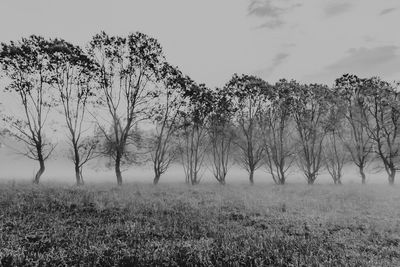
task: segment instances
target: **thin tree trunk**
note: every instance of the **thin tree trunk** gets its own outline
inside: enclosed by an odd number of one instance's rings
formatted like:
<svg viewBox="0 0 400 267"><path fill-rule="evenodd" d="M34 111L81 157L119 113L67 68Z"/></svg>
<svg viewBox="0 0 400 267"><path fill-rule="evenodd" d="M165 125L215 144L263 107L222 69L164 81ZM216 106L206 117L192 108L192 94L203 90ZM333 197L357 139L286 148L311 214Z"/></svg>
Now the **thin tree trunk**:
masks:
<svg viewBox="0 0 400 267"><path fill-rule="evenodd" d="M80 175L81 185L84 185L85 181L84 183L83 174L83 170L82 165L79 169Z"/></svg>
<svg viewBox="0 0 400 267"><path fill-rule="evenodd" d="M117 180L117 184L120 186L122 185L122 181L121 164L121 158L122 158L120 153L118 152L117 151L115 162L115 171Z"/></svg>
<svg viewBox="0 0 400 267"><path fill-rule="evenodd" d="M153 182L154 185L157 185L160 179L161 174L157 172L155 175Z"/></svg>
<svg viewBox="0 0 400 267"><path fill-rule="evenodd" d="M337 185L341 185L342 184L340 175L335 175L335 177L333 177L334 181L334 184Z"/></svg>
<svg viewBox="0 0 400 267"><path fill-rule="evenodd" d="M391 185L395 185L394 184L395 179L396 171L395 169L391 169L389 174L388 181L389 179L389 184Z"/></svg>
<svg viewBox="0 0 400 267"><path fill-rule="evenodd" d="M249 176L249 180L251 185L254 185L254 169L250 169Z"/></svg>
<svg viewBox="0 0 400 267"><path fill-rule="evenodd" d="M83 185L83 181L81 171L79 165L79 163L75 163L75 171L76 179L76 183L78 186Z"/></svg>
<svg viewBox="0 0 400 267"><path fill-rule="evenodd" d="M282 166L282 164L279 168L278 173L279 171L279 183L280 185L284 185L286 181L286 178L284 170Z"/></svg>
<svg viewBox="0 0 400 267"><path fill-rule="evenodd" d="M364 166L362 165L360 166L359 167L359 172L361 176L362 182L362 184L366 184L366 176L364 172Z"/></svg>
<svg viewBox="0 0 400 267"><path fill-rule="evenodd" d="M43 155L39 155L39 159L38 159L40 167L38 171L35 176L33 183L35 184L39 184L40 179L45 170L45 166L43 157L41 156Z"/></svg>
<svg viewBox="0 0 400 267"><path fill-rule="evenodd" d="M309 185L313 185L316 179L315 174L309 174L307 177L308 186Z"/></svg>
<svg viewBox="0 0 400 267"><path fill-rule="evenodd" d="M78 186L83 185L82 174L81 175L80 164L80 160L79 153L77 145L75 141L75 139L73 139L74 145L74 163L75 167L76 183Z"/></svg>

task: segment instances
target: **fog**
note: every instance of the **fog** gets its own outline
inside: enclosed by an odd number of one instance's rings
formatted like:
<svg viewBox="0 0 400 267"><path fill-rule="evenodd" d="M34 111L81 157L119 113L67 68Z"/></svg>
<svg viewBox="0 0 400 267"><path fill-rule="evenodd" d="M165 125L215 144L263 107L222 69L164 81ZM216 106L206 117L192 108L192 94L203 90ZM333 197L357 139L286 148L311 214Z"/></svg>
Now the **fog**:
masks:
<svg viewBox="0 0 400 267"><path fill-rule="evenodd" d="M38 168L38 163L14 152L8 148L3 146L0 150L0 180L5 181L28 181L32 180ZM66 183L71 185L75 183L75 177L73 165L65 156L58 155L53 158L46 161L46 170L41 179L41 182L57 182ZM94 160L87 165L83 172L85 183L101 183L105 182L116 183L115 175L112 169L108 169L105 165L105 160ZM124 182L129 183L139 182L142 183L152 183L153 173L151 163L139 165L133 165L126 169L123 173ZM174 164L170 168L161 178L160 183L173 183L180 182L184 183L184 174L182 166L178 164ZM248 183L248 175L246 171L239 166L235 165L230 168L227 177L227 183ZM387 179L385 171L370 167L367 173L367 183L372 184L387 184ZM353 183L361 183L361 179L357 172L357 168L350 164L344 168L342 181L344 184ZM293 167L287 179L287 183L300 183L307 184L306 180L301 171ZM274 183L271 177L266 171L265 167L260 167L255 174L255 183ZM211 166L204 166L201 172L202 182L211 183L217 183L212 174ZM332 184L333 182L328 173L324 170L318 177L315 184Z"/></svg>

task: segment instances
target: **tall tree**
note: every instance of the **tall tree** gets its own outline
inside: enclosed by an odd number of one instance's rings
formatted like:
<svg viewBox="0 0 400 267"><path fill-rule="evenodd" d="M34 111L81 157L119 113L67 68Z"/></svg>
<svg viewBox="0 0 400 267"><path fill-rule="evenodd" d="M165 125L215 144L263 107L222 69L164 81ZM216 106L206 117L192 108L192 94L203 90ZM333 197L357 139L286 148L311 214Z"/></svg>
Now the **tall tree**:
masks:
<svg viewBox="0 0 400 267"><path fill-rule="evenodd" d="M194 185L199 184L201 180L200 171L204 163L207 149L207 126L209 122L209 117L212 110L212 91L203 84L199 85L189 79L186 86L182 92L182 96L185 100L185 109L181 116L179 139L179 147L183 166L185 174L185 182Z"/></svg>
<svg viewBox="0 0 400 267"><path fill-rule="evenodd" d="M400 95L393 85L376 77L364 80L364 86L366 87L368 98L368 106L367 111L372 119L367 121L367 127L369 135L374 142L374 150L381 160L388 175L388 181L390 185L394 184L396 172L400 166L400 104L399 106Z"/></svg>
<svg viewBox="0 0 400 267"><path fill-rule="evenodd" d="M342 171L345 164L349 160L348 152L346 149L346 144L344 141L343 134L346 120L345 119L347 113L346 108L346 101L340 96L336 90L330 90L329 92L327 104L329 107L328 112L328 116L326 125L327 129L327 135L325 139L323 144L324 148L323 154L325 166L328 172L332 178L335 184L342 184L341 177L342 179Z"/></svg>
<svg viewBox="0 0 400 267"><path fill-rule="evenodd" d="M262 139L262 133L259 121L265 99L263 92L264 88L268 86L266 82L257 77L248 75L240 75L234 74L230 81L225 85L225 89L231 98L236 111L233 120L238 133L235 142L236 145L240 151L240 154L237 160L246 170L249 174L249 178L250 184L254 184L254 173L261 165L265 148Z"/></svg>
<svg viewBox="0 0 400 267"><path fill-rule="evenodd" d="M282 79L273 86L265 90L266 98L267 100L261 116L263 134L263 138L265 150L265 161L268 171L276 184L285 184L288 170L295 160L294 154L295 156L296 148L294 142L293 130L294 126L292 117L294 104L295 102L294 93L300 85L295 80L289 81Z"/></svg>
<svg viewBox="0 0 400 267"><path fill-rule="evenodd" d="M114 163L118 186L122 184L122 180L121 163L128 153L127 148L134 133L135 125L146 118L148 111L147 101L151 95L151 89L149 84L154 82L159 65L164 59L161 47L157 40L139 32L131 34L127 37L118 37L110 36L103 32L94 36L89 46L89 53L91 57L100 67L98 74L99 85L101 93L98 101L104 104L110 117L108 121L112 131L108 131L108 127L104 126L99 123L99 127L108 141L108 143L113 145L111 152Z"/></svg>
<svg viewBox="0 0 400 267"><path fill-rule="evenodd" d="M234 112L235 111L231 101L225 89L221 89L217 88L216 92L213 93L213 105L212 112L209 119L208 134L211 146L210 149L212 169L214 176L219 183L224 185L226 182L226 177L229 167L232 163L232 147L235 136L232 120Z"/></svg>
<svg viewBox="0 0 400 267"><path fill-rule="evenodd" d="M328 87L324 85L315 84L311 84L298 87L295 93L296 101L294 116L296 127L299 146L298 160L298 164L305 176L308 183L313 185L321 169L323 161L323 142L327 133L326 123L328 107L327 103Z"/></svg>
<svg viewBox="0 0 400 267"><path fill-rule="evenodd" d="M151 140L151 158L153 163L154 177L153 183L157 184L162 174L167 170L173 160L174 161L177 157L177 148L173 141L176 133L179 129L179 120L184 107L184 102L181 95L183 87L185 88L187 79L177 68L172 66L168 63L164 63L159 73L159 86L158 90L154 92L154 100L155 100L152 119L154 120L155 126L155 132L153 137Z"/></svg>
<svg viewBox="0 0 400 267"><path fill-rule="evenodd" d="M68 131L68 138L71 148L71 152L70 159L73 160L77 186L84 184L82 172L84 165L96 155L94 153L97 142L95 138L91 138L83 135L86 129L84 127L87 114L88 105L91 99L94 95L93 85L92 81L94 74L98 69L96 64L88 58L82 49L67 42L61 39L54 39L50 44L48 50L50 58L49 62L51 70L51 85L57 89L59 97L55 100L60 103Z"/></svg>
<svg viewBox="0 0 400 267"><path fill-rule="evenodd" d="M348 151L352 161L358 168L362 184L366 184L366 179L365 168L369 162L373 143L368 133L367 124L366 124L370 119L370 114L366 112L368 106L367 105L366 87L363 85L365 80L353 75L346 74L336 80L336 86L333 88L344 102L345 117L347 126L343 128L341 132L339 132L340 137L343 141L345 146Z"/></svg>
<svg viewBox="0 0 400 267"><path fill-rule="evenodd" d="M5 88L6 91L16 95L19 99L22 107L22 116L7 116L5 120L9 123L11 134L19 141L25 144L26 149L25 156L39 162L39 169L34 178L33 182L37 184L45 170L45 161L49 158L55 147L45 136L45 128L48 116L52 106L52 102L51 93L49 89L49 58L48 53L49 41L39 36L32 35L19 41L1 44L0 59L0 63L7 79L8 84Z"/></svg>

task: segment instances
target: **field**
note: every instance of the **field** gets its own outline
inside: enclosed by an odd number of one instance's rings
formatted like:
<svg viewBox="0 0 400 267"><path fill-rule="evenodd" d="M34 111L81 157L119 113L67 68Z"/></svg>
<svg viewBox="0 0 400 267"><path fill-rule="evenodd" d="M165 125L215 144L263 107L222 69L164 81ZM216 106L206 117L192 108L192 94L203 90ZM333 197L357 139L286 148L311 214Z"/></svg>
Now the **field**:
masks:
<svg viewBox="0 0 400 267"><path fill-rule="evenodd" d="M383 185L346 185L342 186L289 184L285 186L265 185L227 185L205 184L193 187L179 184L153 186L145 184L125 184L120 189L110 184L98 184L79 188L57 184L46 184L38 186L20 183L3 182L0 186L0 266L18 265L35 266L69 266L73 265L96 266L285 266L400 266L400 187Z"/></svg>

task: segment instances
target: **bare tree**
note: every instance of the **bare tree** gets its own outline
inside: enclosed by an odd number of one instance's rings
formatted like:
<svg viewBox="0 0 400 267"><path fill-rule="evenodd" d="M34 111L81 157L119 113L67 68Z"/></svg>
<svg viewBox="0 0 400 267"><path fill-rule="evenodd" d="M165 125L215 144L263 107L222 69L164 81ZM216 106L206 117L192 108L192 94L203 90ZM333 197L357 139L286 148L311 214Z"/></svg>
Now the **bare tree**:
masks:
<svg viewBox="0 0 400 267"><path fill-rule="evenodd" d="M173 160L177 159L177 148L173 141L176 133L179 129L179 123L180 113L183 112L184 103L181 96L181 89L186 87L186 79L180 71L176 68L167 63L164 63L159 73L161 86L159 90L154 92L155 94L155 103L153 119L156 127L154 136L151 141L151 158L153 163L154 177L153 183L157 184L161 176L168 168Z"/></svg>
<svg viewBox="0 0 400 267"><path fill-rule="evenodd" d="M217 89L213 96L213 108L212 113L210 116L210 121L208 129L208 134L211 146L210 147L212 168L214 176L219 183L224 185L226 182L226 177L229 167L232 163L232 147L235 136L234 129L232 122L232 118L234 113L234 109L231 100L228 96L227 92L223 89Z"/></svg>
<svg viewBox="0 0 400 267"><path fill-rule="evenodd" d="M262 133L260 125L259 116L264 104L265 98L263 91L267 84L267 83L258 77L246 75L238 76L236 73L229 82L225 85L225 89L229 94L232 99L236 112L233 120L238 133L234 143L240 149L240 154L237 160L246 170L249 174L249 178L250 184L254 184L254 173L261 165L265 148L262 139Z"/></svg>
<svg viewBox="0 0 400 267"><path fill-rule="evenodd" d="M368 91L368 106L367 111L372 119L367 121L367 126L368 132L375 145L375 153L379 156L388 175L388 180L390 185L394 184L396 172L400 166L400 104L399 106L400 95L393 85L392 85L375 77L364 81L364 85Z"/></svg>
<svg viewBox="0 0 400 267"><path fill-rule="evenodd" d="M292 118L293 109L295 100L293 94L299 85L296 81L289 81L282 79L265 92L267 100L261 116L263 134L263 138L265 150L265 161L267 169L276 184L285 184L288 170L295 161L295 157L296 147L294 143L293 131L294 125Z"/></svg>
<svg viewBox="0 0 400 267"><path fill-rule="evenodd" d="M362 184L366 184L365 168L370 160L370 156L372 151L373 143L369 135L366 122L370 120L369 112L367 114L366 89L364 85L363 87L364 80L354 75L345 74L340 78L336 80L336 85L334 89L344 102L343 110L346 110L345 117L347 126L342 129L339 133L342 140L351 157L353 163L358 167L361 178Z"/></svg>
<svg viewBox="0 0 400 267"><path fill-rule="evenodd" d="M94 36L89 46L89 53L91 57L100 67L98 74L99 85L101 93L98 101L106 106L109 115L108 126L104 126L98 123L99 127L110 144L114 146L110 151L114 162L115 171L118 185L122 184L121 162L127 154L127 148L136 125L141 121L147 118L148 109L147 102L151 94L151 90L147 83L153 83L160 63L164 60L161 47L157 40L139 32L129 35L127 38L110 36L103 32ZM112 132L107 131L111 126Z"/></svg>
<svg viewBox="0 0 400 267"><path fill-rule="evenodd" d="M298 163L304 174L309 185L314 183L323 164L323 142L327 133L326 123L327 105L326 99L327 99L328 88L324 85L314 84L309 85L299 86L295 92L296 94L296 105L294 115L299 144Z"/></svg>
<svg viewBox="0 0 400 267"><path fill-rule="evenodd" d="M24 38L20 41L1 44L0 59L0 63L5 74L9 82L5 90L16 95L19 99L22 107L22 117L8 116L4 119L10 124L10 133L19 141L25 144L26 150L23 154L27 157L39 162L39 169L34 178L33 182L37 184L45 170L45 161L49 158L55 147L45 136L45 127L50 109L52 105L51 98L51 93L48 86L49 78L49 60L47 48L50 42L39 36L33 35L27 38Z"/></svg>
<svg viewBox="0 0 400 267"><path fill-rule="evenodd" d="M84 125L87 113L87 106L90 100L94 96L92 80L95 72L97 71L97 65L90 60L80 48L60 39L56 39L51 42L49 49L51 71L51 84L58 91L59 97L55 100L61 103L62 111L68 131L68 137L71 148L71 154L70 159L73 160L77 186L84 184L82 173L83 167L87 162L95 157L95 150L98 140L92 137L87 136L83 136L85 130Z"/></svg>

